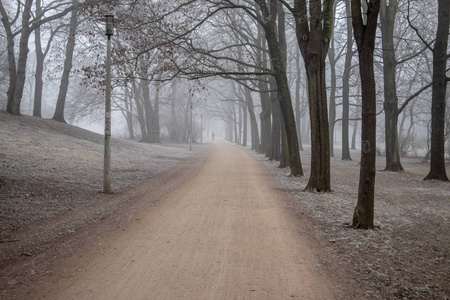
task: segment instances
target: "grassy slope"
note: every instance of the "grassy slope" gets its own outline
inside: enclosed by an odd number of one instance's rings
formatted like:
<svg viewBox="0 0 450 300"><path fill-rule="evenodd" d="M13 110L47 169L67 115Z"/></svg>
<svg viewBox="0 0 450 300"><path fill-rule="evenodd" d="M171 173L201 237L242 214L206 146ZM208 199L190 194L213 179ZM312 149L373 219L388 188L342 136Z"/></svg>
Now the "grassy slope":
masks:
<svg viewBox="0 0 450 300"><path fill-rule="evenodd" d="M53 121L28 116L14 117L0 110L0 226L1 232L0 239L11 238L16 230L26 229L34 224L53 217L63 212L95 204L105 199L105 195L98 193L102 190L103 162L103 136L77 127ZM192 155L185 146L150 145L131 141L112 139L112 190L117 193L129 188L174 165L181 159Z"/></svg>

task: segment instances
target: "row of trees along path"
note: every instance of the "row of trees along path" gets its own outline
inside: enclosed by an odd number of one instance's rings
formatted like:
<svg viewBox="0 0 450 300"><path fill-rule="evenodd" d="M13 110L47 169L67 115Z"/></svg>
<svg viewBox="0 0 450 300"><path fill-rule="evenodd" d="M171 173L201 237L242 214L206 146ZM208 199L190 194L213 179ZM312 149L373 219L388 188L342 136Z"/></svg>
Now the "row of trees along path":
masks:
<svg viewBox="0 0 450 300"><path fill-rule="evenodd" d="M122 4L99 0L91 0L80 3L76 0L45 2L28 0L0 4L0 12L5 33L9 76L6 107L7 112L19 116L24 90L27 66L29 37L34 31L36 50L36 78L33 114L41 116L43 64L52 40L61 28L68 28L64 65L54 119L65 123L64 111L77 34L87 41L93 53L102 47L93 44L99 32L80 26L84 21L92 27L98 20L98 16L113 12L121 19L120 33L115 46L117 80L114 86L123 87L125 102L134 96L137 113L133 113L133 104L127 101L123 107L115 102L126 118L131 138L134 134L132 118L138 118L142 142L159 142L160 130L160 94L164 84L180 75L190 79L215 76L234 80L233 87L235 94L242 98L239 110L248 110L250 116L252 148L280 161L280 167L290 167L291 176L303 176L300 149L299 121L300 117L298 85L296 92L296 108L293 107L288 74L288 32L292 27L295 33L297 52L301 53L305 67L311 137L311 168L306 189L310 191L327 192L331 190L330 173L330 157L333 153L333 135L336 118L336 61L341 56L328 48L335 43L336 12L338 5L345 5L347 36L342 98L343 114L343 159L351 159L348 147L349 93L354 39L356 43L359 63L362 120L361 147L362 155L358 202L355 210L353 226L360 228L373 228L373 218L376 142L376 90L374 68L375 33L377 26L381 27L383 55L386 171L401 171L397 128L399 115L413 99L428 88L432 86L430 171L425 179L448 180L445 168L445 122L449 21L449 1L438 0L438 20L434 43L428 41L411 15L411 6L418 3L378 0L363 1L357 0L320 1L316 0L297 0L292 3L276 0L234 1L202 1L203 5L198 7L198 1L177 1L164 5L131 1ZM420 55L428 50L433 54L432 81L416 91L398 107L396 67ZM400 59L396 59L394 43L395 19L400 8L409 22L408 30L423 43L423 49ZM222 30L229 37L224 46L207 49L208 43L191 43L197 33L207 30ZM105 64L95 62L82 69L93 89L104 89L104 80L101 75ZM41 45L41 28L70 14L68 24L61 23L50 30L47 47ZM251 91L259 92L261 103L261 125L258 129ZM332 71L330 101L328 106L326 76L326 57ZM152 105L150 98L151 81L155 82L155 96ZM195 89L191 84L188 94L190 110ZM192 125L185 137L192 140ZM207 28L207 23L225 25Z"/></svg>

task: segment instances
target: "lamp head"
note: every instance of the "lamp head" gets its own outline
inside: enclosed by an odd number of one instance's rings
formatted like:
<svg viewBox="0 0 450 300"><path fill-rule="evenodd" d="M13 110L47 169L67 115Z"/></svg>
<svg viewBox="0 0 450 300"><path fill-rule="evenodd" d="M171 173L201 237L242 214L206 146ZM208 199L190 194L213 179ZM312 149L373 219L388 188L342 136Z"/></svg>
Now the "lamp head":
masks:
<svg viewBox="0 0 450 300"><path fill-rule="evenodd" d="M108 40L114 33L113 34L114 28L114 16L110 14L103 16L105 17L106 29L106 33L104 33L108 36Z"/></svg>

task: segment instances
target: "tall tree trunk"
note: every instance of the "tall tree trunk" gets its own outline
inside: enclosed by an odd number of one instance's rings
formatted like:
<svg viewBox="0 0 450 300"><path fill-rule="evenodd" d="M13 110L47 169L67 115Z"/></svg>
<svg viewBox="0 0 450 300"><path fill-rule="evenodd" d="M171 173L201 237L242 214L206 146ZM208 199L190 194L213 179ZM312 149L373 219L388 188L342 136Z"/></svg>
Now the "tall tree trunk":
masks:
<svg viewBox="0 0 450 300"><path fill-rule="evenodd" d="M11 24L6 11L2 3L0 1L0 6L1 20L5 30L7 41L8 66L9 76L9 86L7 92L7 104L6 111L13 114L14 94L16 83L17 71L15 53L15 47L14 36L12 31ZM20 110L19 113L20 116Z"/></svg>
<svg viewBox="0 0 450 300"><path fill-rule="evenodd" d="M337 83L336 70L336 65L337 61L335 53L335 38L333 33L331 36L331 43L330 48L328 52L328 56L330 67L330 89L329 112L329 120L328 124L329 128L329 136L330 156L334 158L334 144L335 136L334 134L336 118L336 87ZM334 4L333 13L336 9L337 1Z"/></svg>
<svg viewBox="0 0 450 300"><path fill-rule="evenodd" d="M243 120L243 124L242 128L243 128L242 142L242 146L246 147L247 146L248 134L248 121L247 106L246 102L243 102L241 106L242 108Z"/></svg>
<svg viewBox="0 0 450 300"><path fill-rule="evenodd" d="M272 146L270 159L279 161L281 153L281 132L280 107L276 90L276 84L274 78L271 78L270 88L272 91L270 92L271 108L272 115L271 146Z"/></svg>
<svg viewBox="0 0 450 300"><path fill-rule="evenodd" d="M333 29L333 14L334 0L325 1L323 11L322 8L322 1L318 0L309 0L309 17L307 13L307 6L305 0L295 0L294 5L296 24L296 33L297 39L305 64L308 81L309 103L311 130L311 168L310 177L305 190L324 192L331 190L330 181L330 152L326 82L325 76L326 68L325 62ZM309 25L305 20L310 19Z"/></svg>
<svg viewBox="0 0 450 300"><path fill-rule="evenodd" d="M268 91L267 76L262 76L258 82L258 88L259 92L262 111L260 114L261 130L261 144L258 149L259 153L265 153L266 157L270 157L270 152L269 154L271 148L270 144L271 134L271 107L269 95ZM266 52L267 45L264 36L264 30L260 24L258 24L258 34L257 43L256 58L257 64L262 66L265 69L267 69L267 65Z"/></svg>
<svg viewBox="0 0 450 300"><path fill-rule="evenodd" d="M44 54L42 50L41 39L41 30L39 26L35 31L35 42L36 60L35 81L34 104L33 112L33 116L38 117L42 117L41 110L42 112L42 103L43 81L44 59ZM36 0L35 6L36 8L36 15L38 18L41 14L42 10L41 4L41 0Z"/></svg>
<svg viewBox="0 0 450 300"><path fill-rule="evenodd" d="M132 140L136 139L135 138L134 134L133 121L133 115L131 112L133 111L133 107L132 102L129 91L129 87L126 83L124 88L125 94L125 106L126 110L127 110L125 115L127 123L128 133L129 131L129 138Z"/></svg>
<svg viewBox="0 0 450 300"><path fill-rule="evenodd" d="M171 96L171 119L169 133L170 131L170 139L171 141L175 141L176 139L176 115L175 96L175 92L176 90L174 81L172 81L171 84L172 93Z"/></svg>
<svg viewBox="0 0 450 300"><path fill-rule="evenodd" d="M283 116L285 130L287 135L289 151L289 161L291 176L303 176L303 170L300 157L297 134L296 131L295 120L290 93L286 72L286 67L283 61L283 57L277 37L276 24L278 0L270 0L270 12L265 1L261 0L255 0L261 9L262 15L265 21L264 28L266 40L268 44L270 57L277 86L278 99L280 103L281 112Z"/></svg>
<svg viewBox="0 0 450 300"><path fill-rule="evenodd" d="M334 133L336 117L336 65L334 45L334 36L332 42L328 55L330 66L330 91L329 114L329 132L330 156L334 158Z"/></svg>
<svg viewBox="0 0 450 300"><path fill-rule="evenodd" d="M423 179L427 180L434 180L449 181L446 173L445 160L445 140L444 136L445 126L446 92L447 81L446 70L448 56L447 53L450 19L450 2L447 0L439 0L438 17L438 25L436 35L436 40L433 52L433 68L432 101L431 114L432 112L431 131L431 140L430 169L429 174Z"/></svg>
<svg viewBox="0 0 450 300"><path fill-rule="evenodd" d="M281 138L281 146L280 161L279 168L284 168L289 167L289 157L288 142L286 133L285 129L283 125L283 117L281 114L280 118Z"/></svg>
<svg viewBox="0 0 450 300"><path fill-rule="evenodd" d="M72 66L73 58L73 54L75 46L76 38L75 40L76 31L78 24L78 9L74 9L71 14L70 24L69 35L66 48L64 67L59 90L55 112L53 118L53 120L61 122L66 123L64 116L65 105L67 93L69 85L69 79ZM73 4L77 4L78 0L73 0Z"/></svg>
<svg viewBox="0 0 450 300"><path fill-rule="evenodd" d="M152 143L159 143L160 141L160 134L159 113L159 104L160 94L161 84L157 83L155 87L155 93L154 104L151 110L150 127L148 130L149 142Z"/></svg>
<svg viewBox="0 0 450 300"><path fill-rule="evenodd" d="M360 106L360 102L358 97L357 100L357 108L354 114L353 129L352 135L351 148L352 150L356 150L356 141L358 126L359 121L356 119L361 118L360 113L361 115ZM359 92L358 93L359 95Z"/></svg>
<svg viewBox="0 0 450 300"><path fill-rule="evenodd" d="M342 94L343 98L342 119L342 149L341 160L352 160L351 158L349 146L349 130L350 94L350 73L352 64L353 50L353 29L352 25L351 16L350 0L346 0L347 28L347 33L346 52L343 75L343 89Z"/></svg>
<svg viewBox="0 0 450 300"><path fill-rule="evenodd" d="M397 0L390 0L388 5L387 0L382 0L380 10L380 18L382 38L383 60L384 86L384 94L385 100L384 104L385 118L385 135L386 157L386 164L385 171L393 171L395 172L403 170L400 159L398 136L398 102L396 82L396 63L394 43L394 26L398 5Z"/></svg>
<svg viewBox="0 0 450 300"><path fill-rule="evenodd" d="M354 211L353 220L353 227L366 229L373 228L374 222L374 196L375 174L376 144L376 91L373 60L378 15L380 7L380 0L372 0L368 3L367 12L367 24L363 23L361 4L361 0L351 0L352 21L354 30L354 34L358 49L359 57L359 65L361 81L362 101L362 132L361 137L362 141L360 173L357 204Z"/></svg>
<svg viewBox="0 0 450 300"><path fill-rule="evenodd" d="M251 134L251 138L252 144L251 149L254 150L258 150L259 148L260 141L259 139L258 126L256 118L254 109L254 105L252 97L251 92L249 89L244 87L244 95L247 105L246 104L248 111L250 120Z"/></svg>
<svg viewBox="0 0 450 300"><path fill-rule="evenodd" d="M133 82L134 94L136 106L138 113L138 119L140 127L141 133L141 142L145 142L148 138L147 133L145 119L145 114L143 106L143 95L142 90L138 84L134 80Z"/></svg>
<svg viewBox="0 0 450 300"><path fill-rule="evenodd" d="M261 128L261 145L259 151L266 154L266 158L271 156L271 134L272 136L271 130L272 126L271 122L271 107L270 96L268 90L268 84L262 81L259 81L258 86L260 93L260 98L262 110L260 114Z"/></svg>
<svg viewBox="0 0 450 300"><path fill-rule="evenodd" d="M282 56L284 66L287 66L287 51L286 30L286 26L285 13L282 4L278 1L278 11L277 9L278 17L278 37L280 49ZM289 156L288 141L286 131L284 125L284 118L280 113L281 142L281 151L279 168L285 168L289 166Z"/></svg>
<svg viewBox="0 0 450 300"><path fill-rule="evenodd" d="M238 145L242 145L242 137L243 123L242 106L240 102L234 107L238 106L237 107L238 113L238 134L237 143Z"/></svg>
<svg viewBox="0 0 450 300"><path fill-rule="evenodd" d="M297 48L296 55L296 75L295 96L295 109L296 125L300 151L304 151L302 144L302 138L301 117L300 100L301 78L300 57L300 53L298 47L295 48Z"/></svg>
<svg viewBox="0 0 450 300"><path fill-rule="evenodd" d="M140 88L142 91L142 96L144 112L145 120L145 126L147 135L145 141L143 138L142 142L149 143L150 143L151 136L152 132L152 123L153 110L150 97L150 86L148 81L142 79L140 82Z"/></svg>

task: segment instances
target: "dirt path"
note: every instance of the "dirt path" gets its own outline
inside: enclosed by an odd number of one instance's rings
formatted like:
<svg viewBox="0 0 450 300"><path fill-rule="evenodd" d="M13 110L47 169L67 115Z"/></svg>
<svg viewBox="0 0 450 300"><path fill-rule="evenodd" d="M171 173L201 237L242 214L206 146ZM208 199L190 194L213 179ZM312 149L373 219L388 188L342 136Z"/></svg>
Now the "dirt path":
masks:
<svg viewBox="0 0 450 300"><path fill-rule="evenodd" d="M155 206L146 211L126 228L104 240L84 255L69 261L42 286L33 293L32 299L279 299L295 298L304 299L333 299L334 295L326 281L315 273L317 261L309 247L307 239L299 233L298 223L282 204L282 193L275 191L257 162L249 155L235 146L226 144L215 144L204 165L183 184L170 193Z"/></svg>

